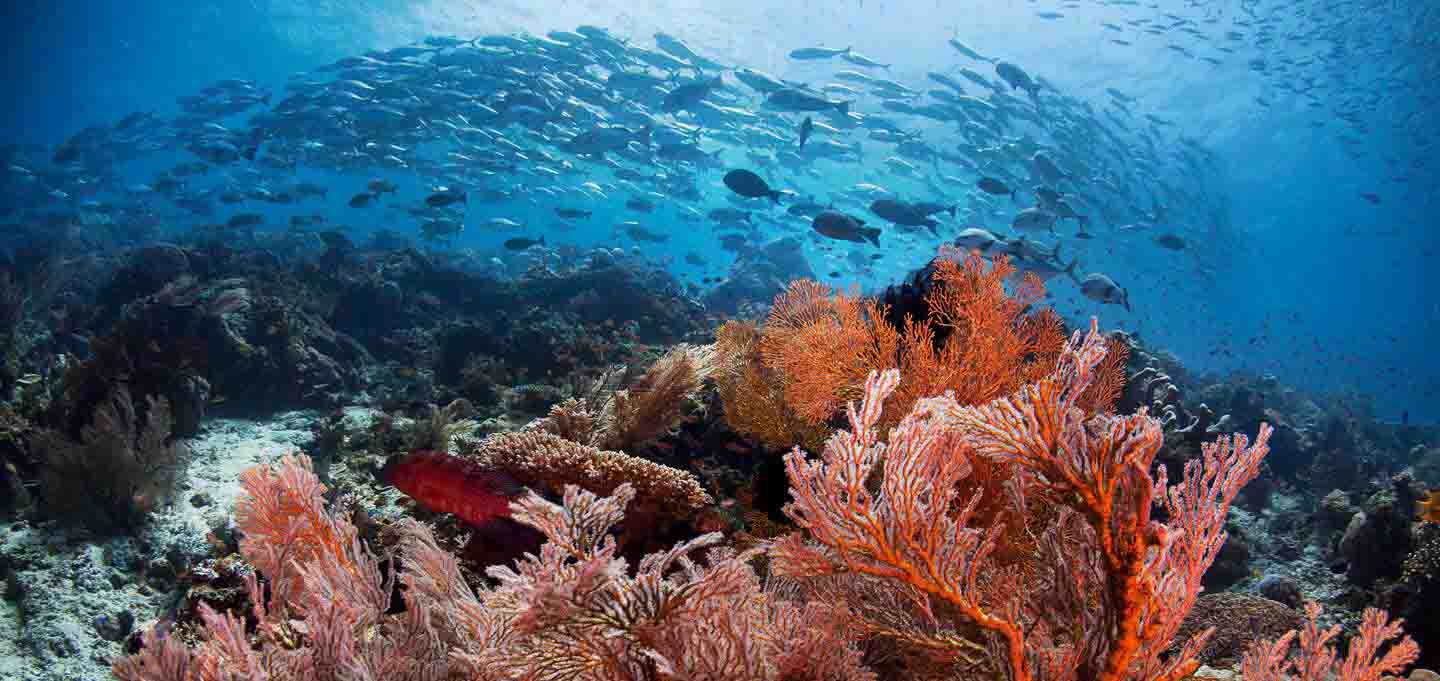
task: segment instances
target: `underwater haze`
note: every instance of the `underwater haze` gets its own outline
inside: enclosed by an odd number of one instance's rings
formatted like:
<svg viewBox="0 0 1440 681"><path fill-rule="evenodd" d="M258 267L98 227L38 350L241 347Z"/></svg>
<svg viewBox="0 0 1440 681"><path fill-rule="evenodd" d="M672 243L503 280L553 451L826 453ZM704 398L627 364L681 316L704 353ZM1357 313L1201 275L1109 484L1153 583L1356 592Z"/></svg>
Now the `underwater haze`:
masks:
<svg viewBox="0 0 1440 681"><path fill-rule="evenodd" d="M358 243L385 229L444 248L491 252L513 271L527 241L635 250L667 265L698 299L732 280L735 264L785 236L821 281L873 291L899 282L973 227L995 239L984 242L1047 278L1053 306L1073 323L1091 316L1173 353L1193 372L1272 374L1287 385L1358 396L1386 420L1440 421L1440 365L1430 353L1440 340L1435 129L1440 131L1440 4L1386 0L834 1L519 2L405 1L92 2L6 2L2 206L6 226L55 220L96 233L95 247L125 247L139 232L96 227L144 223L146 239L199 233L205 225L236 222L235 239L266 230L282 231L293 216L319 215ZM440 71L434 62L490 64L521 54L501 83L426 81L431 95L401 90L340 101L338 79L360 80L354 57L376 55L375 82ZM96 152L82 130L114 126L135 112L153 112L158 122L122 153ZM788 212L809 199L882 231L877 242L824 234L814 216ZM278 190L302 180L329 190L307 202L220 201L225 191ZM723 176L747 168L784 194L776 207L766 198L740 200ZM236 105L207 117L183 115L182 101L221 81L245 83L203 97ZM671 35L712 65L668 68L655 34ZM925 201L947 208L905 223L876 214L875 202L889 197L908 210ZM153 186L166 169L199 159L214 167L169 191ZM599 129L636 135L599 152L575 147L574 137ZM258 145L249 159L195 153L217 137ZM664 101L677 86L720 76L720 85L675 108ZM736 76L739 69L770 74L795 100L788 103ZM847 49L883 66L852 63L843 56L792 59L795 49ZM288 123L304 105L332 108L332 126ZM399 107L405 126L372 125L366 107ZM790 152L805 118L824 125L809 138L814 156ZM727 208L749 214L727 240L713 211ZM461 42L484 36L542 36L567 32L545 43ZM523 82L534 82L543 102L506 109ZM665 144L688 145L692 160L654 159ZM618 72L643 73L657 83L603 85ZM583 220L557 220L554 209L568 205L592 214ZM978 188L987 176L1017 191L1014 197ZM601 92L581 95L575 74L586 74ZM55 156L77 148L78 175ZM849 115L809 101L850 102ZM448 206L439 186L468 196ZM1020 211L1034 208L1040 223L1017 222ZM422 47L414 55L384 56L405 45ZM997 61L1018 66L1020 75L997 72ZM395 190L368 190L371 180L393 183ZM394 145L394 154L368 150L365 144Z"/></svg>

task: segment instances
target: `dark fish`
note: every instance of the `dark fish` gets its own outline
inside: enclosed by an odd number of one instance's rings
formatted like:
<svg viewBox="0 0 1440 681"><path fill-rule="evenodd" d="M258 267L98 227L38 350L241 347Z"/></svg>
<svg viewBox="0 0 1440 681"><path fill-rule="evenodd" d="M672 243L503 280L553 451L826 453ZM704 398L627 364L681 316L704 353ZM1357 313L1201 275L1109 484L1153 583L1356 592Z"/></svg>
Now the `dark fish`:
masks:
<svg viewBox="0 0 1440 681"><path fill-rule="evenodd" d="M881 230L877 228L866 228L863 220L835 211L824 211L815 217L812 222L812 229L823 236L833 239L862 243L867 241L878 247Z"/></svg>
<svg viewBox="0 0 1440 681"><path fill-rule="evenodd" d="M377 198L375 194L367 193L359 193L352 197L348 203L351 208L360 208L368 206L371 202Z"/></svg>
<svg viewBox="0 0 1440 681"><path fill-rule="evenodd" d="M814 126L812 117L807 116L802 122L799 128L799 148L803 149L806 142L813 132Z"/></svg>
<svg viewBox="0 0 1440 681"><path fill-rule="evenodd" d="M571 220L591 217L592 211L583 210L563 207L558 207L554 209L556 215L564 219Z"/></svg>
<svg viewBox="0 0 1440 681"><path fill-rule="evenodd" d="M958 204L952 204L948 206L937 202L919 202L911 204L911 207L923 215L927 216L942 212L948 213L952 219L956 217L958 209Z"/></svg>
<svg viewBox="0 0 1440 681"><path fill-rule="evenodd" d="M245 227L258 225L263 223L264 219L260 214L254 213L242 213L232 216L226 223L228 227L233 228Z"/></svg>
<svg viewBox="0 0 1440 681"><path fill-rule="evenodd" d="M1365 199L1369 202L1374 205L1378 205L1381 203L1381 199L1378 194L1365 192L1367 193L1360 193L1360 196Z"/></svg>
<svg viewBox="0 0 1440 681"><path fill-rule="evenodd" d="M646 199L638 197L628 199L625 205L628 209L639 212L650 213L654 211L655 207L654 203Z"/></svg>
<svg viewBox="0 0 1440 681"><path fill-rule="evenodd" d="M672 112L691 109L696 106L713 90L723 85L722 77L718 76L709 80L702 80L681 85L670 91L666 96L662 105L663 111Z"/></svg>
<svg viewBox="0 0 1440 681"><path fill-rule="evenodd" d="M1187 242L1181 237L1172 233L1166 233L1155 237L1154 241L1157 245L1170 250L1183 250L1187 248Z"/></svg>
<svg viewBox="0 0 1440 681"><path fill-rule="evenodd" d="M880 199L871 203L870 210L878 216L895 224L909 226L924 226L934 231L939 223L922 213L912 206L902 201L890 199Z"/></svg>
<svg viewBox="0 0 1440 681"><path fill-rule="evenodd" d="M425 199L426 204L432 207L443 207L452 205L456 203L469 202L466 191L445 189L432 194Z"/></svg>
<svg viewBox="0 0 1440 681"><path fill-rule="evenodd" d="M520 237L510 239L504 242L504 247L509 250L522 251L530 248L536 245L545 245L545 237L541 236L538 240Z"/></svg>
<svg viewBox="0 0 1440 681"><path fill-rule="evenodd" d="M725 185L738 195L750 198L757 198L768 197L774 202L778 203L782 192L771 189L765 181L753 172L742 169L729 171L724 177L723 181Z"/></svg>
<svg viewBox="0 0 1440 681"><path fill-rule="evenodd" d="M1010 195L1012 199L1016 198L1016 192L1003 182L997 179L990 177L982 177L977 183L977 187L988 194L997 195Z"/></svg>

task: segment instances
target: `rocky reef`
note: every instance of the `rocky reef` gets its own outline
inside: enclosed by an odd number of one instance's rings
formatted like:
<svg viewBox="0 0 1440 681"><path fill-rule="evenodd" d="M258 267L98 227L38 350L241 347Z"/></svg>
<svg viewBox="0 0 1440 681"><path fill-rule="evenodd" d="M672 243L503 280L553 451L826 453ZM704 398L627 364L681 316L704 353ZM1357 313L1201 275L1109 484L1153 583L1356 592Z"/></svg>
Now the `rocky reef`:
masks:
<svg viewBox="0 0 1440 681"><path fill-rule="evenodd" d="M661 269L625 252L536 249L501 260L464 252L440 254L378 239L362 246L312 237L281 258L263 244L157 243L102 257L55 256L50 265L8 268L0 279L5 402L0 405L0 568L8 613L0 626L0 676L37 681L108 678L109 662L157 643L141 634L154 630L200 637L207 612L248 613L256 567L273 585L286 568L263 564L255 521L236 517L236 504L265 486L255 475L292 454L303 454L331 514L365 544L383 552L430 541L472 576L538 552L556 528L535 521L538 504L623 503L606 523L612 554L638 566L673 548L720 535L738 551L757 551L799 529L786 507L794 490L781 453L798 444L816 452L843 427L859 381L892 358L916 373L875 418L886 433L923 398L946 388L961 405L978 405L1046 378L1068 346L1065 321L1033 306L1042 291L1010 288L1006 271L975 261L933 269L880 297L890 314L922 325L972 314L976 299L1003 312L986 318L995 328L898 337L879 306L820 285L788 283L802 271L779 250L743 254L731 279L700 301ZM1440 525L1416 516L1416 506L1440 481L1440 430L1380 422L1355 398L1302 394L1267 376L1195 376L1177 357L1118 332L1096 343L1110 358L1075 405L1098 418L1147 412L1157 426L1156 461L1174 482L1223 434L1269 432L1264 467L1228 510L1224 543L1203 578L1204 591L1180 631L1218 630L1196 657L1214 670L1234 668L1256 637L1274 637L1305 623L1310 601L1326 605L1322 621L1358 631L1366 607L1405 618L1404 632L1421 644L1421 665L1438 666L1440 589ZM886 679L957 668L918 659L928 638L894 639L876 621L852 654ZM766 318L720 320L716 312L762 311ZM1022 556L1030 544L1007 534L1001 548ZM979 484L1001 489L1009 472L996 468ZM976 513L1004 513L1000 494ZM949 384L932 376L991 376ZM862 604L856 614L874 618L881 611ZM908 618L884 626L920 627Z"/></svg>

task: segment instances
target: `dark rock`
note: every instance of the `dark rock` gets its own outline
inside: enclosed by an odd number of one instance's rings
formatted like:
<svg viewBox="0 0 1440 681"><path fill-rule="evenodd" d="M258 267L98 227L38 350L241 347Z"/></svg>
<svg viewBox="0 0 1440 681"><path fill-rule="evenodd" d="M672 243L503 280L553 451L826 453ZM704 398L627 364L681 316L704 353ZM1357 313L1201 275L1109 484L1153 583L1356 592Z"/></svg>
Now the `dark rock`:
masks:
<svg viewBox="0 0 1440 681"><path fill-rule="evenodd" d="M95 622L96 631L102 639L113 642L118 642L126 638L134 629L135 617L129 610L123 610L111 615L101 615Z"/></svg>
<svg viewBox="0 0 1440 681"><path fill-rule="evenodd" d="M1401 576L1404 560L1414 546L1411 528L1411 513L1414 503L1414 494L1409 488L1410 479L1398 475L1392 482L1394 488L1376 493L1367 503L1368 511L1357 512L1351 519L1340 542L1340 554L1348 561L1347 577L1351 583L1361 587L1370 587L1378 580L1392 580Z"/></svg>
<svg viewBox="0 0 1440 681"><path fill-rule="evenodd" d="M1304 597L1299 583L1291 576L1270 574L1262 578L1257 587L1260 594L1266 598L1282 603L1292 608L1297 608L1302 602Z"/></svg>
<svg viewBox="0 0 1440 681"><path fill-rule="evenodd" d="M1251 550L1248 542L1241 531L1232 527L1227 530L1227 539L1213 563L1202 579L1202 584L1206 591L1221 591L1250 576L1250 568Z"/></svg>

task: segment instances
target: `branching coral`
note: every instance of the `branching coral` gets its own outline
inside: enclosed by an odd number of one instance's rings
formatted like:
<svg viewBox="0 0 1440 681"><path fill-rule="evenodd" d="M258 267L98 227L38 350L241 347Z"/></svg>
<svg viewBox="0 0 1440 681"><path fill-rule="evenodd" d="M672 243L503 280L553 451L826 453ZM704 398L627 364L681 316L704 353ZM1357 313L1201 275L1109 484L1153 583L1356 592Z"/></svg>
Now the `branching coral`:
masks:
<svg viewBox="0 0 1440 681"><path fill-rule="evenodd" d="M813 424L795 413L786 403L784 378L780 373L766 366L760 356L760 330L755 323L731 320L722 325L716 332L715 354L719 363L714 375L726 422L738 433L765 443L785 447L800 445L813 448L822 446L828 431L823 424Z"/></svg>
<svg viewBox="0 0 1440 681"><path fill-rule="evenodd" d="M898 368L903 379L887 399L881 422L886 428L897 423L918 399L948 393L960 404L980 404L1009 393L1048 374L1064 344L1065 336L1060 319L1049 310L1035 308L1044 295L1044 285L1034 276L1025 277L1012 293L1006 286L1016 272L1006 258L987 259L944 248L933 265L932 284L926 292L926 317L892 323L887 309L878 302L809 281L797 281L777 298L765 326L751 336L742 325L726 325L717 337L717 352L727 368L720 379L727 415L737 429L776 446L815 441L814 430L824 432L844 404L861 396L866 375L873 371ZM1116 339L1079 405L1090 412L1110 411L1124 385L1125 345Z"/></svg>
<svg viewBox="0 0 1440 681"><path fill-rule="evenodd" d="M643 509L673 517L685 517L709 503L710 497L691 474L618 451L603 450L542 431L531 430L493 435L479 440L460 439L459 455L482 469L506 472L526 487L558 493L567 485L576 485L592 493L609 494L623 484L632 484L640 495L634 513Z"/></svg>
<svg viewBox="0 0 1440 681"><path fill-rule="evenodd" d="M966 407L950 396L920 400L882 443L879 430L886 401L902 381L896 370L871 375L862 402L849 409L851 429L832 436L822 459L808 460L799 450L785 457L795 501L787 511L819 545L791 540L778 545L773 566L779 573L799 577L848 571L885 579L948 604L991 650L1011 679L1177 679L1192 671L1203 634L1186 643L1178 655L1164 656L1200 588L1200 579L1224 540L1224 517L1238 490L1258 473L1270 430L1264 426L1252 447L1242 435L1206 446L1203 459L1188 463L1182 484L1168 488L1162 467L1156 480L1148 472L1163 441L1159 423L1142 414L1129 417L1087 414L1079 403L1104 358L1105 344L1093 325L1088 335L1075 334L1049 376L1009 396L978 407ZM977 513L984 491L961 497L955 492L979 461L1016 467L1004 487L1015 518L1027 517L1027 501L1040 495L1061 505L1040 539L1039 559L1030 573L995 561L1004 523L978 524ZM1151 507L1163 500L1170 519L1164 524L1151 520Z"/></svg>
<svg viewBox="0 0 1440 681"><path fill-rule="evenodd" d="M611 450L629 450L662 434L676 424L683 414L686 401L693 397L715 366L713 350L710 346L680 345L659 359L628 388L619 389L612 386L621 380L621 372L610 372L599 380L589 396L569 399L554 406L547 417L529 427L547 431L578 443Z"/></svg>
<svg viewBox="0 0 1440 681"><path fill-rule="evenodd" d="M1300 631L1288 633L1275 641L1258 641L1245 655L1241 666L1246 681L1286 681L1291 678L1306 679L1322 679L1333 678L1337 681L1376 681L1386 674L1397 674L1418 657L1420 648L1408 636L1401 638L1401 621L1390 622L1383 611L1371 608L1364 612L1358 635L1350 641L1347 655L1341 660L1332 644L1340 630L1338 625L1322 630L1318 622L1320 607L1313 602L1306 605L1306 623ZM1292 654L1290 645L1298 638L1298 647ZM1381 656L1381 647L1395 643Z"/></svg>
<svg viewBox="0 0 1440 681"><path fill-rule="evenodd" d="M82 428L78 440L57 431L43 431L36 436L32 446L42 460L42 484L46 505L97 530L108 531L127 529L143 523L145 514L164 503L185 463L185 447L171 439L171 420L169 404L164 398L150 397L141 405L137 405L125 385L118 385L94 408L91 422Z"/></svg>
<svg viewBox="0 0 1440 681"><path fill-rule="evenodd" d="M407 520L396 527L405 571L385 577L377 558L357 540L348 519L323 509L322 489L304 459L286 458L276 468L247 472L248 511L241 516L241 529L255 536L241 551L266 573L278 598L267 601L254 575L247 580L257 626L252 640L241 617L200 606L205 625L196 648L152 631L145 635L143 651L113 664L119 681L219 681L281 679L375 679L417 681L456 679L535 679L617 681L654 678L741 681L869 681L875 677L862 668L845 606L796 602L761 582L747 562L754 555L717 548L719 534L705 535L643 558L633 571L619 556L610 529L621 520L636 491L626 484L605 498L568 486L561 506L532 495L514 504L514 518L540 530L548 540L539 553L488 571L498 586L475 591L467 583L457 559L442 549L425 526ZM390 614L397 581L405 593L404 612ZM277 566L274 556L290 557Z"/></svg>

